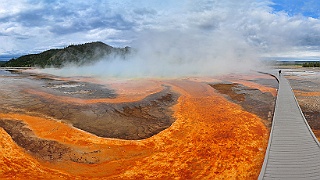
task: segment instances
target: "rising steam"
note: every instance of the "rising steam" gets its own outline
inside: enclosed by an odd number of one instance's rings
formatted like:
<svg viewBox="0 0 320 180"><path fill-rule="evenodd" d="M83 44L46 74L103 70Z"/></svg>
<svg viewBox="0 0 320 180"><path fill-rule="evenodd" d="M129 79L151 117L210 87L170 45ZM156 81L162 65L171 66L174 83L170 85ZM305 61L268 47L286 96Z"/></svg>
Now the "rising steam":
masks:
<svg viewBox="0 0 320 180"><path fill-rule="evenodd" d="M80 67L69 65L61 69L46 69L45 72L67 76L89 76L112 77L119 77L128 78L137 77L141 78L146 77L175 77L198 76L207 76L249 70L255 67L258 58L257 51L241 31L241 22L235 17L248 16L240 13L247 13L247 6L243 6L237 1L232 1L235 7L239 7L241 9L235 12L233 6L228 6L228 8L217 9L216 7L222 7L219 1L215 1L216 6L204 12L198 12L194 11L196 17L192 16L186 19L191 21L181 20L177 20L177 27L169 23L168 28L163 22L161 27L167 28L157 28L142 30L136 34L136 38L130 46L135 50L125 60L112 56L113 58L107 57L94 64ZM172 22L176 20L172 19L165 22ZM239 26L238 28L232 26Z"/></svg>
<svg viewBox="0 0 320 180"><path fill-rule="evenodd" d="M136 77L140 78L147 77L176 77L214 75L233 72L246 71L252 69L256 62L255 50L238 37L226 32L221 32L205 36L198 36L192 33L196 32L167 31L165 32L149 32L141 34L140 38L133 43L134 52L128 55L125 60L119 57L110 56L114 58L107 57L94 64L80 67L71 65L67 65L61 69L46 69L45 72L65 76L88 76L111 77Z"/></svg>

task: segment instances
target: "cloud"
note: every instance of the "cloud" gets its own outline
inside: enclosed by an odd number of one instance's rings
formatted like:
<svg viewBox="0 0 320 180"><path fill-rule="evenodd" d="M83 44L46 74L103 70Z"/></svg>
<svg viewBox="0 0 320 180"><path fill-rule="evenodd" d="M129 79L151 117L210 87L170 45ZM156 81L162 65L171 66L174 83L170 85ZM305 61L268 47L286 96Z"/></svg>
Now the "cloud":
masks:
<svg viewBox="0 0 320 180"><path fill-rule="evenodd" d="M106 41L110 38L110 42L124 42L121 35L117 38L114 33L102 33L105 32L122 32L129 31L135 26L134 22L129 21L119 13L113 11L106 2L94 1L90 2L86 1L35 1L18 1L15 3L8 2L6 1L0 2L0 26L1 42L5 42L3 36L7 36L6 41L6 47L2 47L1 53L10 53L16 51L24 51L25 54L34 52L41 49L45 50L55 46L60 46L64 43L62 46L66 46L70 44L74 44L88 42L95 40ZM30 42L25 43L26 39ZM44 49L40 47L47 47Z"/></svg>
<svg viewBox="0 0 320 180"><path fill-rule="evenodd" d="M311 46L319 48L320 44L318 33L320 24L319 19L297 15L292 16L284 11L277 12L271 5L274 4L270 1L262 1L259 3L255 1L245 0L247 1L231 1L226 2L224 1L211 1L211 6L208 6L208 3L202 3L207 5L199 10L196 10L189 14L188 20L193 27L198 27L205 32L224 31L234 32L230 34L237 34L251 46L255 47L258 52L263 56L272 56L281 52L292 53L292 56L295 56L296 51L290 51L293 49L298 50L309 51ZM198 7L195 3L193 6Z"/></svg>
<svg viewBox="0 0 320 180"><path fill-rule="evenodd" d="M239 1L235 0L222 1L218 0L176 1L140 0L142 1L120 0L98 1L100 0L86 1L82 0L76 1L66 1L54 0L50 1L40 0L28 0L10 1L0 0L0 42L6 41L6 47L2 45L0 53L7 53L16 51L33 52L41 49L72 44L83 43L98 40L116 46L134 46L133 42L138 39L140 35L149 32L172 32L176 30L190 32L189 36L215 37L215 34L226 35L225 39L236 36L238 40L254 49L262 56L276 56L282 53L296 55L300 52L308 52L315 54L320 45L318 33L320 29L319 14L320 5L316 0L291 2L287 0L264 0L260 1L252 0ZM150 38L157 37L155 33ZM178 37L180 33L175 33Z"/></svg>
<svg viewBox="0 0 320 180"><path fill-rule="evenodd" d="M124 60L120 58L106 58L93 65L78 67L69 64L68 66L62 69L45 69L44 72L60 75L69 76L79 76L84 75L89 76L126 78L139 77L139 78L162 77L182 77L207 75L208 76L233 72L247 71L256 67L257 59L255 48L251 46L242 38L241 34L235 33L234 30L216 29L209 31L199 28L190 28L181 29L169 29L163 30L155 29L138 33L138 38L131 44L135 49L133 53Z"/></svg>
<svg viewBox="0 0 320 180"><path fill-rule="evenodd" d="M272 7L272 1L263 1L259 2L252 0L239 1L235 0L224 1L212 0L201 0L197 1L190 1L186 4L166 12L159 9L153 12L151 8L134 8L120 16L133 22L132 27L124 30L118 27L118 33L112 34L117 36L124 32L128 33L127 37L132 40L131 46L138 50L125 61L121 59L111 59L107 58L94 65L83 67L72 67L50 72L62 75L89 75L109 77L165 77L211 75L241 71L245 71L257 68L257 60L262 57L285 58L299 57L303 58L320 56L316 50L320 45L318 33L320 26L319 19L297 15L292 16L284 11L276 11ZM116 30L117 26L108 25Z"/></svg>
<svg viewBox="0 0 320 180"><path fill-rule="evenodd" d="M143 16L149 16L149 15L153 16L157 14L157 12L153 9L142 8L139 8L135 9L132 11L138 15Z"/></svg>

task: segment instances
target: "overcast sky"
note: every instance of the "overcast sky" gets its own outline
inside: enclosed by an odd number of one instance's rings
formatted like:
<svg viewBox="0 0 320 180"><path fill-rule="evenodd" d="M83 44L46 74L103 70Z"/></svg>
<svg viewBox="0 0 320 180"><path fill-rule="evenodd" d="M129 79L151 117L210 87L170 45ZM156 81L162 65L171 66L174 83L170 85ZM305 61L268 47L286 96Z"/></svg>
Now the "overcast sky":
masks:
<svg viewBox="0 0 320 180"><path fill-rule="evenodd" d="M319 0L228 0L116 0L35 0L18 0L12 1L0 0L0 57L12 57L30 53L37 53L48 49L65 47L71 44L78 44L95 41L101 41L107 44L118 47L133 46L138 42L148 43L150 39L157 38L157 32L163 37L166 33L174 32L175 36L181 32L192 40L199 41L194 43L201 44L201 38L209 37L219 37L219 41L215 41L215 38L211 38L213 44L233 39L254 49L262 57L294 58L301 59L316 59L320 57L320 4Z"/></svg>

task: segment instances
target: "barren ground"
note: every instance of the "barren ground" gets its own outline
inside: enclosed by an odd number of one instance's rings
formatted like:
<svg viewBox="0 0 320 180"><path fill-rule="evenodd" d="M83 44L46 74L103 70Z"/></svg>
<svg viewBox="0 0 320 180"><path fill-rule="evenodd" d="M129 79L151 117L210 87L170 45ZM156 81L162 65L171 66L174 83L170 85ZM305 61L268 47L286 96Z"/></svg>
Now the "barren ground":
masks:
<svg viewBox="0 0 320 180"><path fill-rule="evenodd" d="M288 78L300 106L310 126L318 139L320 140L320 68L295 68L293 69L284 69L284 75Z"/></svg>
<svg viewBox="0 0 320 180"><path fill-rule="evenodd" d="M27 72L20 72L12 74L0 70L0 128L0 147L1 151L0 160L0 177L11 179L132 179L142 178L163 179L212 179L216 178L223 179L256 179L260 171L268 139L277 85L276 80L269 76L255 73L249 74L233 74L226 76L199 78L177 79L155 79L105 80L79 77L75 78L66 78Z"/></svg>

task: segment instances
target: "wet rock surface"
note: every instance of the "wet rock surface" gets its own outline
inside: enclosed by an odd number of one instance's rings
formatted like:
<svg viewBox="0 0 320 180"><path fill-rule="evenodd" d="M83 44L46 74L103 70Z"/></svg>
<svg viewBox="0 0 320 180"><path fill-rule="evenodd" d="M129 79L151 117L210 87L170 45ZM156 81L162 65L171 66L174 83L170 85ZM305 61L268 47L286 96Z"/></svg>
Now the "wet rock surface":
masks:
<svg viewBox="0 0 320 180"><path fill-rule="evenodd" d="M172 107L176 102L179 96L178 94L172 91L170 87L164 86L162 91L149 95L143 99L135 102L113 103L76 103L59 101L65 97L63 96L81 99L113 99L117 97L115 92L101 85L92 83L57 79L49 76L36 75L28 76L22 73L18 83L24 88L11 90L9 89L3 95L7 96L4 101L5 107L30 113L36 113L51 117L68 123L76 127L101 137L125 139L144 139L154 135L169 127L174 122ZM25 89L31 90L42 93L43 92L50 95L49 97L28 93Z"/></svg>
<svg viewBox="0 0 320 180"><path fill-rule="evenodd" d="M0 119L0 127L2 127L12 138L19 146L23 148L28 152L43 160L48 161L54 161L61 160L65 155L71 151L72 150L68 147L58 142L50 140L41 139L35 136L33 132L27 127L25 123L16 120L12 120Z"/></svg>
<svg viewBox="0 0 320 180"><path fill-rule="evenodd" d="M169 109L175 104L178 97L176 93L170 91L170 87L160 92L149 96L142 100L137 102L112 104L104 103L85 105L61 105L59 102L60 107L56 113L50 107L47 109L41 109L40 112L47 114L56 118L60 118L72 124L73 126L102 137L125 139L144 139L152 136L169 127L174 122L174 118L172 117L173 111ZM55 101L50 106L56 106Z"/></svg>
<svg viewBox="0 0 320 180"><path fill-rule="evenodd" d="M95 84L91 83L83 82L70 81L66 82L52 81L54 82L49 82L43 87L50 89L52 93L59 95L65 95L69 97L83 98L87 99L94 98L116 98L116 94L114 91L100 85Z"/></svg>
<svg viewBox="0 0 320 180"><path fill-rule="evenodd" d="M235 103L239 105L247 111L253 113L257 115L261 118L268 121L267 125L270 126L272 120L275 102L275 98L271 93L267 92L263 92L258 89L254 88L251 88L238 83L225 82L225 83L210 84L210 86L217 90L219 93L224 94L226 98ZM262 84L267 84L272 86L275 80L269 80L271 81L264 80ZM255 80L255 82L261 82L259 80Z"/></svg>
<svg viewBox="0 0 320 180"><path fill-rule="evenodd" d="M57 95L71 97L86 99L101 98L116 98L117 96L116 92L113 90L108 88L108 87L98 84L88 82L78 81L74 81L59 79L58 77L46 75L42 75L30 73L24 74L25 75L30 75L30 78L31 76L33 80L39 81L44 91Z"/></svg>
<svg viewBox="0 0 320 180"><path fill-rule="evenodd" d="M245 110L234 102L245 102L248 98L246 92L257 91L249 95L253 100L262 93L275 92L273 88L265 90L262 85L251 83L245 84L248 80L256 79L257 73L241 81L226 87L236 94L240 94L240 101L230 99L209 86L207 82L219 82L225 78L216 79L212 77L197 80L175 79L166 80L158 79L148 81L144 80L142 84L146 85L155 82L146 88L136 85L137 81L124 82L111 86L101 86L92 82L78 78L71 79L21 73L14 77L8 76L0 78L0 104L1 133L0 150L6 153L0 153L1 176L6 177L18 176L22 178L35 179L40 177L44 179L97 179L201 179L205 178L214 179L257 179L262 163L268 139L268 130L262 122L261 118ZM103 94L88 91L101 88ZM162 131L166 127L170 128L155 135L151 134ZM108 94L113 96L104 96L104 90ZM37 144L36 149L30 144ZM118 138L101 138L105 136ZM138 141L134 139L144 139Z"/></svg>
<svg viewBox="0 0 320 180"><path fill-rule="evenodd" d="M278 87L279 86L277 81L273 78L273 79L258 78L254 79L253 79L249 81L253 82L266 86L271 87L277 89Z"/></svg>

